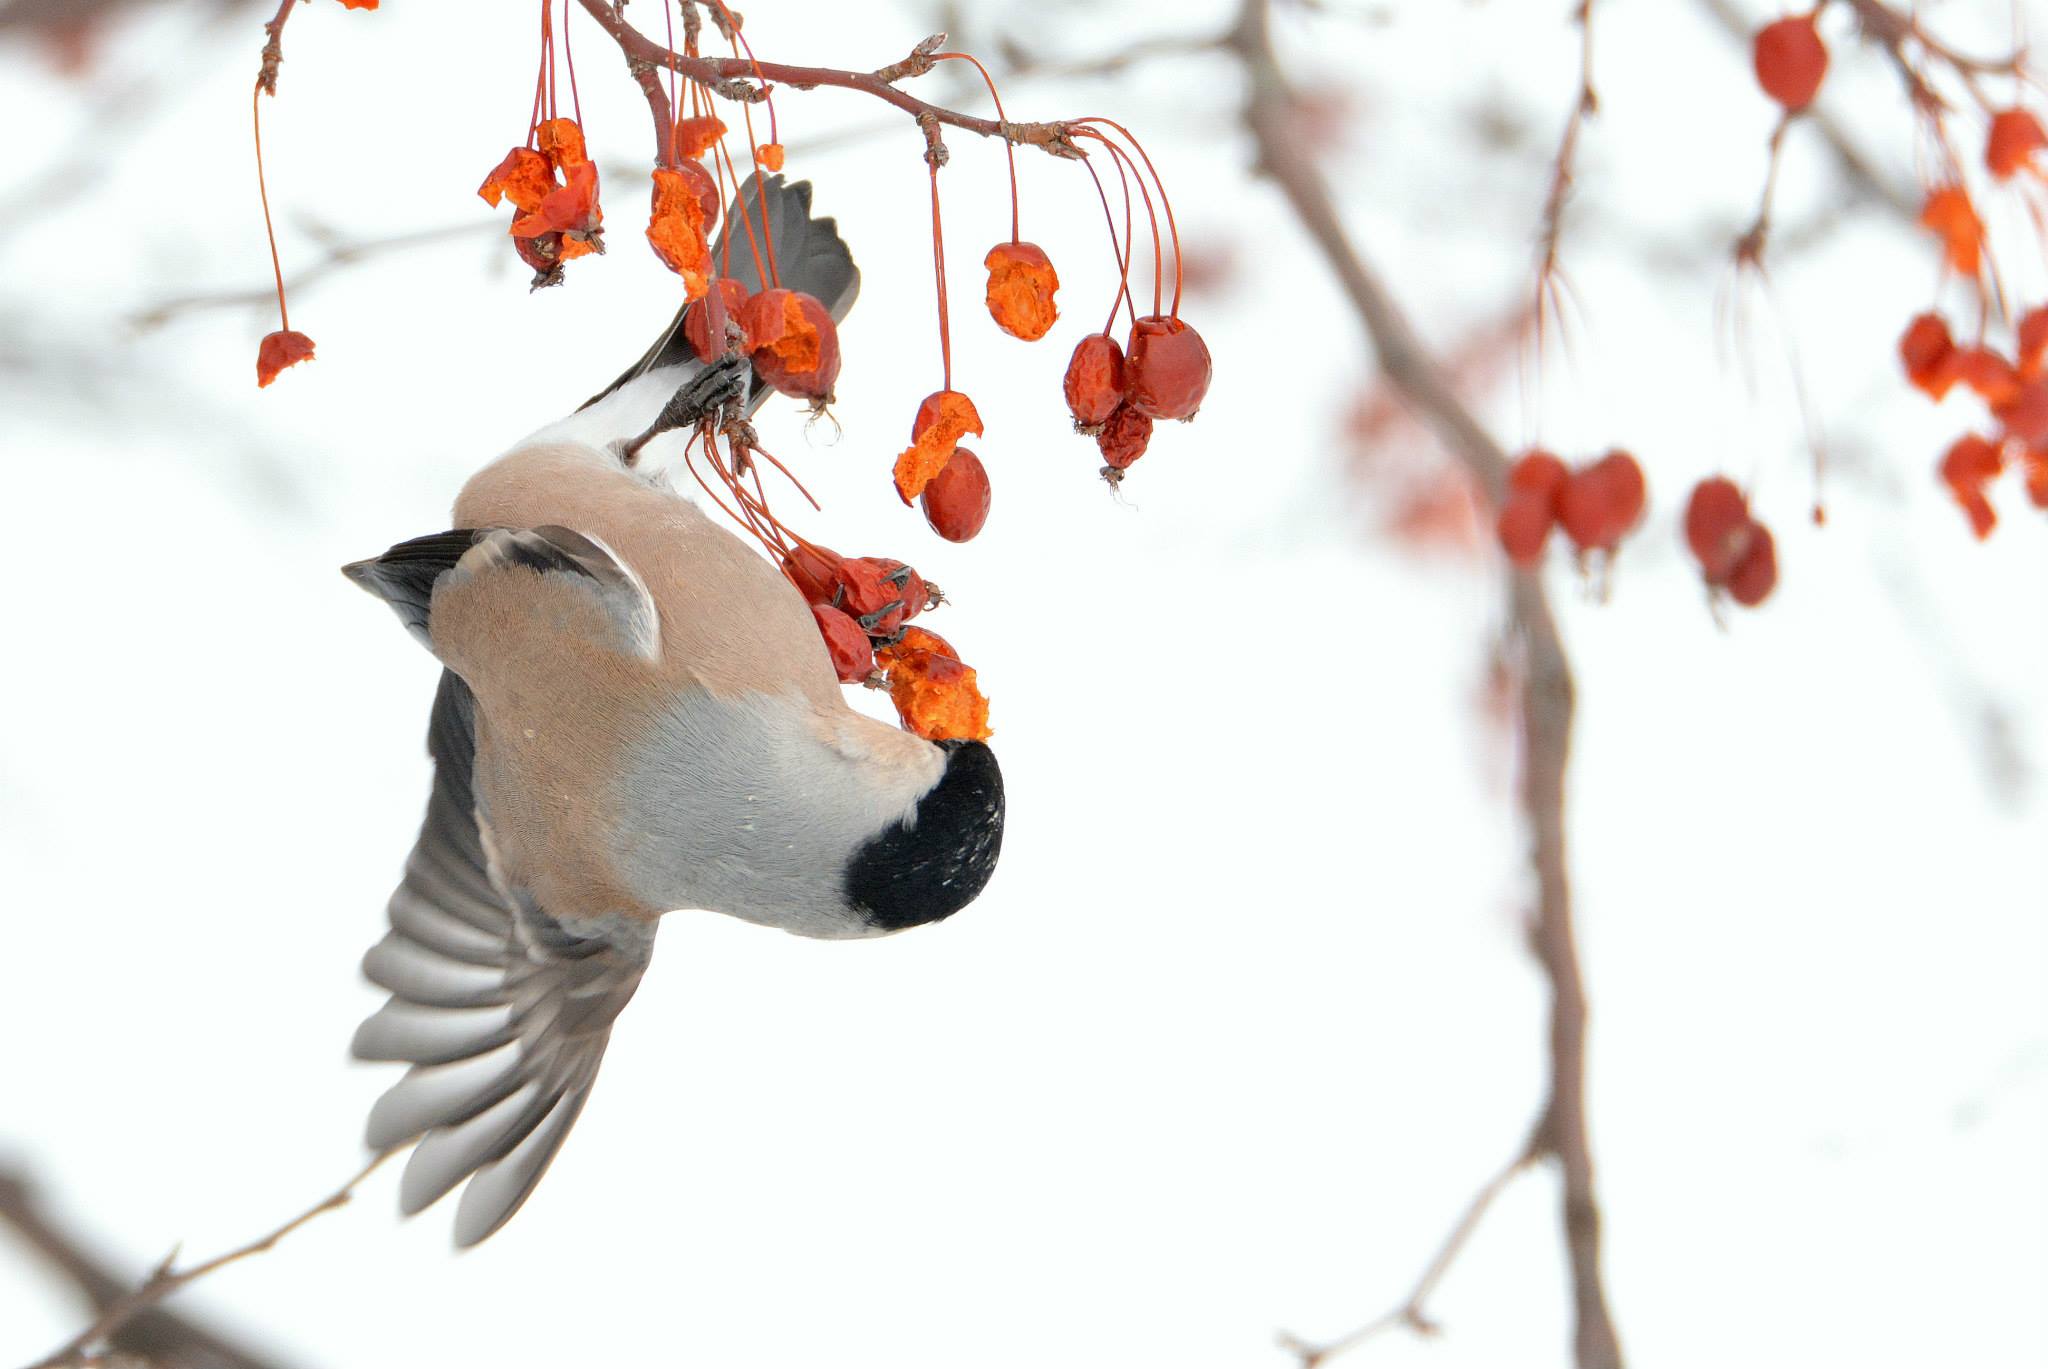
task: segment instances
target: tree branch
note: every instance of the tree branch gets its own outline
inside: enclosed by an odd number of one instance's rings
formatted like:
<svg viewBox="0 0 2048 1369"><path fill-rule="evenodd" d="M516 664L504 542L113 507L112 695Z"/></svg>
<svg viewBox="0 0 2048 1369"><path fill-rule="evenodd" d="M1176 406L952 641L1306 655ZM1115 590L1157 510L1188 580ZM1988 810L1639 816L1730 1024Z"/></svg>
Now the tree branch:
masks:
<svg viewBox="0 0 2048 1369"><path fill-rule="evenodd" d="M113 1305L132 1286L85 1249L80 1239L62 1228L43 1210L28 1180L17 1173L0 1172L0 1222L13 1229L37 1254L71 1280L98 1315ZM140 1312L108 1337L109 1348L118 1355L134 1356L156 1369L278 1369L275 1361L267 1360L211 1330L157 1307Z"/></svg>
<svg viewBox="0 0 2048 1369"><path fill-rule="evenodd" d="M1529 1160L1555 1157L1563 1174L1563 1221L1575 1306L1575 1358L1580 1369L1620 1369L1623 1360L1604 1292L1600 1267L1600 1224L1585 1110L1586 1002L1573 931L1565 843L1564 794L1575 702L1570 665L1540 574L1513 572L1509 590L1509 617L1524 654L1520 707L1524 749L1521 802L1530 831L1538 900L1530 941L1552 990L1549 1091L1525 1155L1484 1188L1396 1320L1413 1324L1403 1313L1430 1291L1498 1190ZM1387 380L1431 426L1489 496L1498 502L1510 463L1507 453L1466 408L1379 279L1350 240L1324 178L1288 127L1294 97L1272 44L1267 0L1244 0L1232 44L1245 69L1248 89L1245 116L1258 148L1258 169L1275 181L1342 284L1372 344Z"/></svg>
<svg viewBox="0 0 2048 1369"><path fill-rule="evenodd" d="M336 1191L267 1234L247 1244L186 1269L175 1269L176 1250L138 1287L104 1302L95 1320L78 1335L27 1369L69 1369L89 1363L92 1348L108 1341L138 1316L185 1286L237 1261L268 1251L288 1235L324 1213L346 1205L352 1199L355 1188L395 1152L381 1152Z"/></svg>
<svg viewBox="0 0 2048 1369"><path fill-rule="evenodd" d="M668 103L652 73L671 68L681 77L721 88L716 92L741 101L760 98L758 81L802 90L829 87L858 91L884 101L920 121L931 120L985 137L1003 138L1017 145L1038 147L1055 156L1080 159L1084 154L1073 144L1065 121L1031 123L1001 122L957 112L914 98L892 82L928 70L931 62L918 60L923 44L903 61L872 73L754 61L747 58L717 58L683 55L644 36L607 0L579 0L583 7L617 44L655 111L658 141L667 137L662 111Z"/></svg>

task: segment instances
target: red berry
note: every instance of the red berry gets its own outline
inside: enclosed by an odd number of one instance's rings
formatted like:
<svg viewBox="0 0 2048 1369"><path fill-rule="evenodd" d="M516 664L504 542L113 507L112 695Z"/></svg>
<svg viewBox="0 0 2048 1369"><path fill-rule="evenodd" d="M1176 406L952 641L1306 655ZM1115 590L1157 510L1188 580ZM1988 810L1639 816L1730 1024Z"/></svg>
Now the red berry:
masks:
<svg viewBox="0 0 2048 1369"><path fill-rule="evenodd" d="M1802 110L1814 100L1828 68L1829 54L1816 29L1816 14L1783 18L1761 28L1754 37L1753 59L1756 77L1766 94L1790 111Z"/></svg>
<svg viewBox="0 0 2048 1369"><path fill-rule="evenodd" d="M1956 377L1995 410L2010 403L2019 396L2021 389L2020 377L2015 367L1990 349L1980 346L1957 350L1952 364Z"/></svg>
<svg viewBox="0 0 2048 1369"><path fill-rule="evenodd" d="M838 678L843 683L857 683L866 679L874 668L873 649L868 636L852 618L839 609L823 604L813 604L812 612Z"/></svg>
<svg viewBox="0 0 2048 1369"><path fill-rule="evenodd" d="M1915 316L1897 346L1910 382L1938 402L1943 398L1959 377L1956 368L1956 350L1947 324L1941 316L1931 312Z"/></svg>
<svg viewBox="0 0 2048 1369"><path fill-rule="evenodd" d="M2005 402L1994 406L1994 412L2009 436L2030 445L2048 441L2048 378L2027 383Z"/></svg>
<svg viewBox="0 0 2048 1369"><path fill-rule="evenodd" d="M740 314L750 356L763 381L783 394L819 402L829 402L841 362L836 326L821 302L805 292L769 288L747 300Z"/></svg>
<svg viewBox="0 0 2048 1369"><path fill-rule="evenodd" d="M684 319L684 336L699 359L709 363L726 350L724 323L726 319L739 320L749 297L744 285L729 277L718 277L705 297L690 307ZM715 320L710 315L715 308L724 316ZM714 336L718 339L715 348L711 342Z"/></svg>
<svg viewBox="0 0 2048 1369"><path fill-rule="evenodd" d="M1997 524L1996 513L1985 496L1983 487L2000 474L2005 463L2001 445L1975 434L1967 434L1955 442L1945 454L1940 466L1940 476L1970 521L1973 532L1980 540L1987 537Z"/></svg>
<svg viewBox="0 0 2048 1369"><path fill-rule="evenodd" d="M835 570L834 583L838 606L873 636L887 637L928 606L929 590L921 577L904 563L890 558L863 557L842 559Z"/></svg>
<svg viewBox="0 0 2048 1369"><path fill-rule="evenodd" d="M1109 468L1120 471L1127 468L1145 453L1152 431L1154 420L1127 403L1118 406L1096 437L1099 449Z"/></svg>
<svg viewBox="0 0 2048 1369"><path fill-rule="evenodd" d="M808 603L829 603L836 585L835 575L841 559L837 553L821 545L798 542L782 559L782 572L799 589Z"/></svg>
<svg viewBox="0 0 2048 1369"><path fill-rule="evenodd" d="M1640 466L1630 454L1617 450L1572 474L1560 489L1556 500L1558 521L1580 550L1612 550L1641 517L1645 506L1646 486Z"/></svg>
<svg viewBox="0 0 2048 1369"><path fill-rule="evenodd" d="M2023 377L2030 379L2038 377L2043 369L2044 360L2048 360L2048 306L2040 306L2029 311L2020 318L2016 329L2019 369Z"/></svg>
<svg viewBox="0 0 2048 1369"><path fill-rule="evenodd" d="M1125 375L1127 402L1145 416L1157 419L1188 419L1194 416L1210 384L1212 364L1208 349L1195 329L1177 318L1154 315L1136 320L1126 352Z"/></svg>
<svg viewBox="0 0 2048 1369"><path fill-rule="evenodd" d="M1546 495L1526 490L1513 490L1501 508L1497 523L1497 534L1502 547L1514 565L1526 569L1538 563L1555 519L1550 498Z"/></svg>
<svg viewBox="0 0 2048 1369"><path fill-rule="evenodd" d="M1774 539L1769 530L1761 524L1752 522L1749 526L1751 536L1747 550L1731 571L1727 584L1730 596L1743 607L1756 607L1774 590L1777 578L1777 566Z"/></svg>
<svg viewBox="0 0 2048 1369"><path fill-rule="evenodd" d="M1123 401L1126 371L1123 350L1115 339L1105 334L1092 334L1082 338L1075 348L1064 378L1064 395L1077 429L1092 434L1106 422Z"/></svg>
<svg viewBox="0 0 2048 1369"><path fill-rule="evenodd" d="M2025 169L2037 153L2048 149L2048 132L2031 112L2016 107L1998 113L1991 119L1985 153L1986 166L2000 180L2008 179Z"/></svg>
<svg viewBox="0 0 2048 1369"><path fill-rule="evenodd" d="M1013 242L999 243L987 253L983 264L990 271L984 299L992 317L1007 333L1029 342L1039 339L1049 331L1058 315L1055 297L1059 283L1055 270L1043 250L1033 243Z"/></svg>
<svg viewBox="0 0 2048 1369"><path fill-rule="evenodd" d="M1511 492L1520 493L1525 492L1540 496L1545 501L1552 499L1565 482L1569 474L1563 462L1552 453L1541 449L1531 449L1520 457L1509 470L1508 483Z"/></svg>
<svg viewBox="0 0 2048 1369"><path fill-rule="evenodd" d="M972 451L963 447L956 447L950 460L927 485L921 497L921 504L928 523L942 538L955 543L968 541L975 537L985 524L991 506L991 486L984 464Z"/></svg>
<svg viewBox="0 0 2048 1369"><path fill-rule="evenodd" d="M1751 549L1755 533L1761 526L1752 520L1744 493L1728 479L1718 476L1700 482L1690 495L1684 518L1684 532L1689 546L1701 565L1703 577L1709 585L1723 586Z"/></svg>

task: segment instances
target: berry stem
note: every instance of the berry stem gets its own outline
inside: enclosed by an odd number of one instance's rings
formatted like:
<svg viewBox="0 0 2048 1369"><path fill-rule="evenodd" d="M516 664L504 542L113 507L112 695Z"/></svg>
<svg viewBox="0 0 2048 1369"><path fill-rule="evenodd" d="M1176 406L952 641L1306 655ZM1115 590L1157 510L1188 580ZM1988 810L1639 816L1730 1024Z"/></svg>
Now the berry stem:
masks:
<svg viewBox="0 0 2048 1369"><path fill-rule="evenodd" d="M563 0L563 20L561 30L563 55L568 71L572 94L572 107L579 130L583 122L580 107L580 95L578 91L570 36L569 9L570 0Z"/></svg>
<svg viewBox="0 0 2048 1369"><path fill-rule="evenodd" d="M932 61L957 60L969 62L981 76L994 104L999 125L1007 131L1008 123L995 83L983 63L969 53L946 51L932 54ZM1012 243L1020 240L1019 223L1020 217L1018 184L1016 171L1015 144L1005 131L1003 141L1007 159L1012 207Z"/></svg>
<svg viewBox="0 0 2048 1369"><path fill-rule="evenodd" d="M265 89L260 78L252 94L252 124L259 193L272 263L280 314L280 323L282 331L290 331L285 292L271 212L267 197L267 188L264 170L260 123L260 101Z"/></svg>
<svg viewBox="0 0 2048 1369"><path fill-rule="evenodd" d="M1094 183L1105 212L1106 224L1111 237L1113 256L1117 257L1120 268L1120 284L1112 303L1108 319L1101 331L1106 337L1113 325L1119 305L1128 305L1129 295L1128 277L1131 247L1131 205L1128 179L1123 179L1125 216L1124 237L1120 246L1114 216L1106 196L1106 192L1091 160L1083 162ZM1132 307L1133 324L1135 325L1135 313Z"/></svg>
<svg viewBox="0 0 2048 1369"><path fill-rule="evenodd" d="M947 157L936 121L925 121L924 128L927 144L925 159L928 165L931 192L933 255L944 390L952 391L951 372L949 316L939 185L939 169Z"/></svg>
<svg viewBox="0 0 2048 1369"><path fill-rule="evenodd" d="M1177 232L1177 224L1164 183L1138 139L1120 123L1104 117L1096 116L1075 121L1081 124L1104 124L1119 133L1143 162L1160 192L1161 205L1164 209L1175 254L1175 286L1169 315L1177 319L1183 284L1181 244ZM1155 290L1155 314L1159 311Z"/></svg>

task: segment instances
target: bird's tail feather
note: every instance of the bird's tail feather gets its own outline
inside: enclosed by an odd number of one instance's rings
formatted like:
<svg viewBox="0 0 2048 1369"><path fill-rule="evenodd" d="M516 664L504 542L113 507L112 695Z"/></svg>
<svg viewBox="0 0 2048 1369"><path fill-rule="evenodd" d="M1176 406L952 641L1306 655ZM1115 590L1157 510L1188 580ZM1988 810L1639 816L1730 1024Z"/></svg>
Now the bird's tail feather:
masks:
<svg viewBox="0 0 2048 1369"><path fill-rule="evenodd" d="M780 174L763 178L751 174L724 218L724 229L712 248L714 263L752 293L763 288L760 265L772 257L775 276L781 287L810 293L824 305L835 321L843 320L858 294L860 275L833 219L812 216L812 187L808 181L789 182ZM645 354L606 388L579 407L587 408L650 371L697 360L683 334L683 322L690 306L686 303Z"/></svg>

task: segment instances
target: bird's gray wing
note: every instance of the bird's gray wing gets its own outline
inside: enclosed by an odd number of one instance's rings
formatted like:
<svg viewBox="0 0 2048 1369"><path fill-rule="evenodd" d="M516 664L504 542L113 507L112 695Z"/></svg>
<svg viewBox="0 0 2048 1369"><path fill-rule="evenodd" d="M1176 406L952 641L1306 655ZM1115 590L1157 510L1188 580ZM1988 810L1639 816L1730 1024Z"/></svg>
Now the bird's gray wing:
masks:
<svg viewBox="0 0 2048 1369"><path fill-rule="evenodd" d="M762 178L751 174L725 216L723 231L712 252L721 269L752 293L764 288L754 249L758 244L764 261L772 247L776 275L781 287L810 293L822 303L836 322L843 321L857 298L861 277L833 219L812 217L812 186L806 181L791 183L779 174ZM626 384L654 370L677 365L700 365L682 330L690 305L686 303L645 354L607 387L578 408L588 408ZM773 390L760 384L749 401L749 411L757 410Z"/></svg>
<svg viewBox="0 0 2048 1369"><path fill-rule="evenodd" d="M443 671L427 739L436 774L422 830L387 912L390 931L365 957L364 973L392 996L356 1033L352 1052L361 1059L408 1062L413 1068L372 1109L366 1140L378 1151L417 1141L400 1185L405 1212L417 1213L466 1180L456 1219L456 1242L472 1245L499 1229L531 1193L588 1098L613 1022L636 989L651 954L654 925L628 917L546 908L492 865L474 782L477 702L458 674ZM555 576L587 589L625 645L648 649L658 629L644 587L596 541L564 528L458 530L412 540L348 569L349 576L386 600L411 631L431 646L430 612L436 589L469 576L521 573Z"/></svg>
<svg viewBox="0 0 2048 1369"><path fill-rule="evenodd" d="M365 1139L380 1151L418 1140L401 1179L401 1208L418 1213L466 1180L454 1227L457 1245L471 1246L499 1229L530 1195L589 1096L614 1020L632 996L651 957L654 923L623 917L560 918L493 873L480 828L472 783L476 701L458 675L444 671L432 713L428 744L437 772L423 828L388 908L389 932L364 958L365 975L392 995L357 1031L351 1050L361 1060L408 1062L413 1068L373 1106Z"/></svg>

